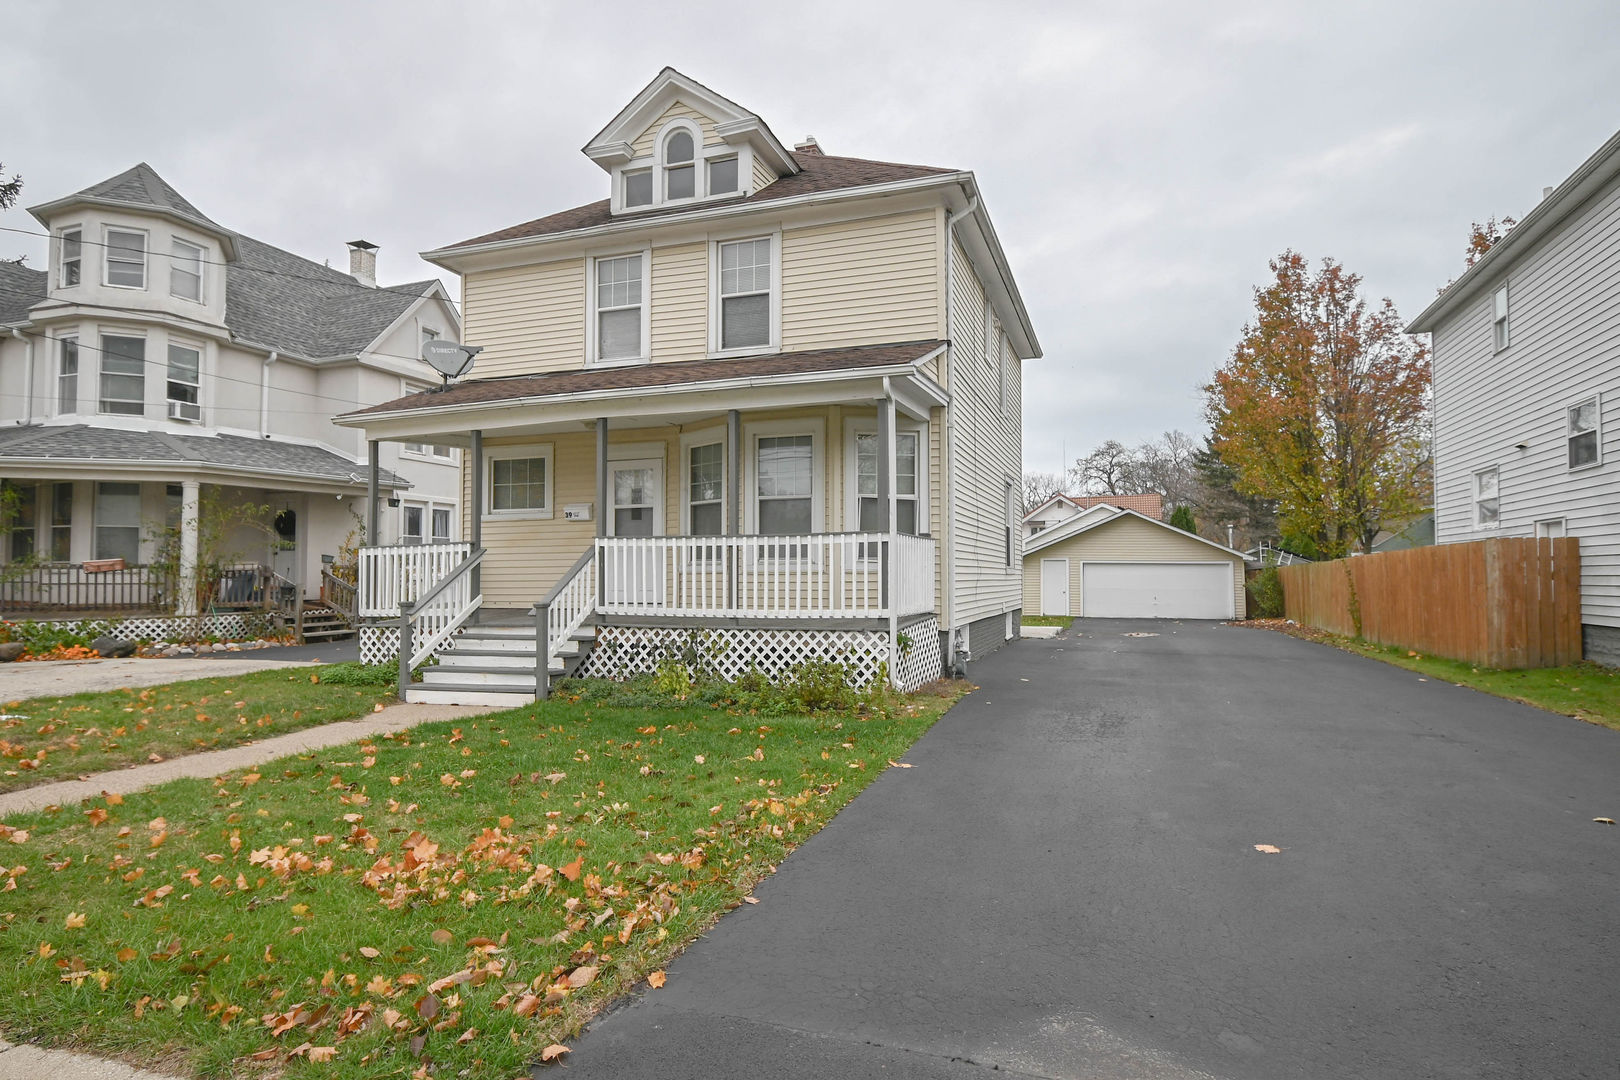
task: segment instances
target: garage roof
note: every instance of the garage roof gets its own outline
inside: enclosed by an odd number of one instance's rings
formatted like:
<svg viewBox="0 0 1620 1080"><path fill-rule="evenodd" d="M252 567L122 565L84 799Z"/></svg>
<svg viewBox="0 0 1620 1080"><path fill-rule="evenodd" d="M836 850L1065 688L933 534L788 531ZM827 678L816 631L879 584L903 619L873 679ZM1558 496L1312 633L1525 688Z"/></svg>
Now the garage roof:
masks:
<svg viewBox="0 0 1620 1080"><path fill-rule="evenodd" d="M1098 515L1094 513L1104 507L1095 507L1063 523L1038 533L1027 542L1024 551L1026 557L1053 544L1087 532L1125 516L1133 517L1157 527L1198 541L1224 553L1243 559L1242 553L1193 533L1188 532L1133 510L1109 507L1115 513Z"/></svg>

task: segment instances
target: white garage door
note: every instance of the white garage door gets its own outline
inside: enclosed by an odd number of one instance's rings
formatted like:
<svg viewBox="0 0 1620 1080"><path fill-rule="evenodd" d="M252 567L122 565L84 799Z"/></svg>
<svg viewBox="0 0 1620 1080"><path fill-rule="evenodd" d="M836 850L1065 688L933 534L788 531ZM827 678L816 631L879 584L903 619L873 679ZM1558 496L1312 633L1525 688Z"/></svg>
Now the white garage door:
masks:
<svg viewBox="0 0 1620 1080"><path fill-rule="evenodd" d="M1226 619L1233 617L1234 590L1233 563L1087 563L1083 567L1083 616L1090 618L1159 618Z"/></svg>

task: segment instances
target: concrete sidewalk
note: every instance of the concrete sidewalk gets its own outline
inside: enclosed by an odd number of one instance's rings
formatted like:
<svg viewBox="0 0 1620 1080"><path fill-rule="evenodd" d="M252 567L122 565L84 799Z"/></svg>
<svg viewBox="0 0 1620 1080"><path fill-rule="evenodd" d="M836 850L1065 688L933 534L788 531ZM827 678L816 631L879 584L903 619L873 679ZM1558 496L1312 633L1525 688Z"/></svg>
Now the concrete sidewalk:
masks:
<svg viewBox="0 0 1620 1080"><path fill-rule="evenodd" d="M243 745L92 775L88 779L57 782L0 795L0 821L10 814L25 813L53 805L69 805L104 792L127 794L177 778L205 778L290 756L402 730L428 722L453 719L496 711L493 707L422 704L396 704L357 719L318 726Z"/></svg>
<svg viewBox="0 0 1620 1080"><path fill-rule="evenodd" d="M41 697L52 697L237 675L308 664L308 659L276 657L277 649L266 649L242 654L223 653L219 658L116 658L106 659L14 662L0 665L0 701L12 702Z"/></svg>
<svg viewBox="0 0 1620 1080"><path fill-rule="evenodd" d="M66 1051L44 1049L30 1045L13 1045L0 1038L0 1080L174 1080L170 1076L139 1069L123 1063Z"/></svg>

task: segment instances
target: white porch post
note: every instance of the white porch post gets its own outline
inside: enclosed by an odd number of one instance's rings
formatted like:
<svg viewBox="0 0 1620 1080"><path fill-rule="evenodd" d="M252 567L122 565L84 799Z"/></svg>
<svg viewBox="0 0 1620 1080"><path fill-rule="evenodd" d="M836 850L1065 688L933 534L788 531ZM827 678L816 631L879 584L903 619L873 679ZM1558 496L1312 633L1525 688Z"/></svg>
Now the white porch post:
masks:
<svg viewBox="0 0 1620 1080"><path fill-rule="evenodd" d="M200 486L197 480L183 480L182 485L180 528L180 549L177 586L178 592L176 614L183 616L198 615L198 579L200 508Z"/></svg>
<svg viewBox="0 0 1620 1080"><path fill-rule="evenodd" d="M723 530L728 537L740 535L742 503L741 478L741 439L740 410L728 410L727 416L723 504L725 508L725 520ZM726 601L729 607L735 609L739 592L739 578L743 565L739 549L728 548L726 568Z"/></svg>
<svg viewBox="0 0 1620 1080"><path fill-rule="evenodd" d="M608 418L599 418L596 422L596 484L597 508L595 536L602 539L607 536L608 515L611 511L609 499L608 442ZM606 590L606 562L600 558L600 545L596 545L598 549L598 571L596 576L597 592L596 602L599 608L605 604Z"/></svg>
<svg viewBox="0 0 1620 1080"><path fill-rule="evenodd" d="M379 442L375 440L368 440L368 482L365 544L369 546L380 546L379 520L380 516L379 503L380 453Z"/></svg>
<svg viewBox="0 0 1620 1080"><path fill-rule="evenodd" d="M468 538L471 542L471 549L475 551L481 547L481 523L484 500L483 491L484 470L483 433L481 429L470 431L470 502ZM472 569L471 587L473 595L481 595L481 565Z"/></svg>
<svg viewBox="0 0 1620 1080"><path fill-rule="evenodd" d="M882 544L882 603L887 612L890 656L888 673L891 686L899 688L898 661L899 656L898 627L893 585L895 545L893 539L896 524L894 494L895 450L895 405L893 397L886 392L877 407L877 453L878 457L877 498L880 520L877 528L885 535Z"/></svg>

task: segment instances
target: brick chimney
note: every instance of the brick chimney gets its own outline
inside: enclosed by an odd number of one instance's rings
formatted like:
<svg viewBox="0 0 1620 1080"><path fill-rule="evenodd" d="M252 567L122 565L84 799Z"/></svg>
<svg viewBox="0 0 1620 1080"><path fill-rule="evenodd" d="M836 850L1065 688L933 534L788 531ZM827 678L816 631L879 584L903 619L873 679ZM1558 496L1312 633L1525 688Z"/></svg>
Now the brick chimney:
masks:
<svg viewBox="0 0 1620 1080"><path fill-rule="evenodd" d="M807 136L803 141L795 145L794 150L799 153L823 156L823 151L817 140L814 136Z"/></svg>
<svg viewBox="0 0 1620 1080"><path fill-rule="evenodd" d="M367 287L376 288L376 260L377 246L364 240L356 240L348 243L350 258L350 274Z"/></svg>

